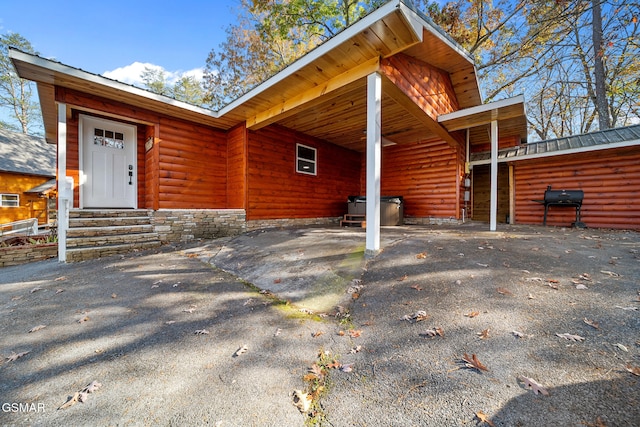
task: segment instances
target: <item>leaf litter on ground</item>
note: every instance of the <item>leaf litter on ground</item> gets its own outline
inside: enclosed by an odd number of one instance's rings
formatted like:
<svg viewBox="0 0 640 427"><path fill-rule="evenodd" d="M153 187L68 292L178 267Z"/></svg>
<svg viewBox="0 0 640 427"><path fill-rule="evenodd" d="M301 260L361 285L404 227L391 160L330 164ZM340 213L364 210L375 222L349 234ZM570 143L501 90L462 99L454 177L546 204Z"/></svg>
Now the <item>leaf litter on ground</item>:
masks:
<svg viewBox="0 0 640 427"><path fill-rule="evenodd" d="M533 379L524 376L518 377L518 379L523 382L523 386L527 389L531 389L534 393L535 394L541 394L547 396L549 395L549 392L540 384Z"/></svg>
<svg viewBox="0 0 640 427"><path fill-rule="evenodd" d="M559 337L570 341L577 342L581 342L585 340L585 338L581 336L567 333L561 333L563 334L556 333L555 335Z"/></svg>
<svg viewBox="0 0 640 427"><path fill-rule="evenodd" d="M75 392L73 396L70 396L66 402L58 408L58 410L67 408L74 405L78 402L84 403L88 399L88 395L94 392L100 388L102 384L94 380L89 384L81 390L79 392Z"/></svg>
<svg viewBox="0 0 640 427"><path fill-rule="evenodd" d="M461 359L462 362L464 362L464 367L478 370L478 372L484 371L488 371L489 370L485 365L481 363L475 354L473 354L470 356L466 353L465 352L463 356Z"/></svg>

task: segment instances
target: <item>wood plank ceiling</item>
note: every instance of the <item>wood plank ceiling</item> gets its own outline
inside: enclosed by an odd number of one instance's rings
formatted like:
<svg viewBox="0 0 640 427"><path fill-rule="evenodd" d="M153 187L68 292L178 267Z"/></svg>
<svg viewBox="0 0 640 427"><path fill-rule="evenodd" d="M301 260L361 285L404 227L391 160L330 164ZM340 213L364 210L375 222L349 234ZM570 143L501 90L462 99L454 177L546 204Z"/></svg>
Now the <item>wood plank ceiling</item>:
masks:
<svg viewBox="0 0 640 427"><path fill-rule="evenodd" d="M318 138L359 151L365 151L366 105L366 76L380 67L380 60L400 52L437 67L449 74L461 109L481 104L481 100L473 60L436 27L399 0L389 2L221 110L215 112L192 106L62 64L26 54L12 58L20 76L38 82L47 135L55 138L56 114L53 85L67 87L149 110L225 129L244 123L251 129L258 129L271 123L276 123ZM382 113L382 135L387 140L399 144L417 141L435 136L425 123L404 107L397 96L397 90L385 93L383 84Z"/></svg>

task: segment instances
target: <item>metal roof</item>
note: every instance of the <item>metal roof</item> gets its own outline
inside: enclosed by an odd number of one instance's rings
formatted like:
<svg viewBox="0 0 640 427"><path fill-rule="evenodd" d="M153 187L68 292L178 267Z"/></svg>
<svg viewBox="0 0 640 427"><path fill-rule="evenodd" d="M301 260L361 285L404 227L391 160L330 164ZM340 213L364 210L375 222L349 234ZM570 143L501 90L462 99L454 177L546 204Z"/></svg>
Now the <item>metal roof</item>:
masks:
<svg viewBox="0 0 640 427"><path fill-rule="evenodd" d="M541 141L503 149L498 151L498 162L507 162L560 155L570 154L632 146L640 146L640 125L635 125L611 129ZM489 164L491 156L490 151L480 153L471 153L470 164Z"/></svg>
<svg viewBox="0 0 640 427"><path fill-rule="evenodd" d="M55 177L56 150L56 146L47 144L44 138L8 131L4 129L0 129L0 171L33 175L40 175L44 176Z"/></svg>

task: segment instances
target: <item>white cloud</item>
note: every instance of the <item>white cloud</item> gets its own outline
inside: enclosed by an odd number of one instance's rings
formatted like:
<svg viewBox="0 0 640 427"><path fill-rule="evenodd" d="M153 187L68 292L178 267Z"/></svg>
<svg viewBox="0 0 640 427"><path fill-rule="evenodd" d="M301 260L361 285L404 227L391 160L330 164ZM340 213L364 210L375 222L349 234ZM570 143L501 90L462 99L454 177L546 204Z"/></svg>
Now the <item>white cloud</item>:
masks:
<svg viewBox="0 0 640 427"><path fill-rule="evenodd" d="M181 78L185 76L194 76L199 81L203 80L204 68L197 68L185 71L181 70L173 71L169 71L160 66L148 63L137 62L109 71L104 72L102 76L125 83L141 87L144 87L144 83L141 78L142 73L144 72L145 68L164 71L167 82L172 85Z"/></svg>

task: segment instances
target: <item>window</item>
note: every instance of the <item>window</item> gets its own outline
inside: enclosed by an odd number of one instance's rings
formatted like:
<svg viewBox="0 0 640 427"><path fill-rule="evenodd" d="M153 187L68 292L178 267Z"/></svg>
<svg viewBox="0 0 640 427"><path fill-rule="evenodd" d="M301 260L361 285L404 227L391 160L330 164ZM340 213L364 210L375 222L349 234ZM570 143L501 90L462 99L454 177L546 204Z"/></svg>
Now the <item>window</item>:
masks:
<svg viewBox="0 0 640 427"><path fill-rule="evenodd" d="M0 207L19 207L19 195L17 194L1 194L0 197Z"/></svg>
<svg viewBox="0 0 640 427"><path fill-rule="evenodd" d="M95 128L94 131L94 144L109 148L124 149L124 137L123 133L106 130Z"/></svg>
<svg viewBox="0 0 640 427"><path fill-rule="evenodd" d="M296 144L297 157L296 162L296 172L306 174L313 175L317 175L316 168L316 159L317 149L300 144Z"/></svg>

